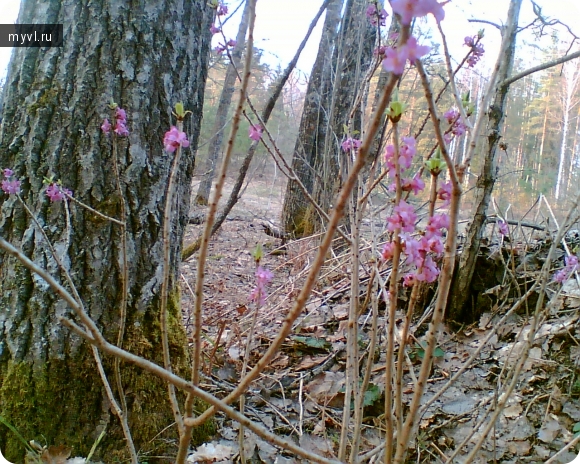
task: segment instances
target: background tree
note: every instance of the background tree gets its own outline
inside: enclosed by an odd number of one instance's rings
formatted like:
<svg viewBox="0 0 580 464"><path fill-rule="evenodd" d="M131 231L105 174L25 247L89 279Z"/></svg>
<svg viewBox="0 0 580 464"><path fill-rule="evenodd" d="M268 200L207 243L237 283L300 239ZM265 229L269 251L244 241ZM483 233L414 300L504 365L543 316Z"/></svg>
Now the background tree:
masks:
<svg viewBox="0 0 580 464"><path fill-rule="evenodd" d="M202 179L199 185L195 201L198 204L207 206L212 183L215 176L216 166L222 146L224 135L226 133L227 117L235 87L237 72L239 72L240 58L245 45L245 37L248 26L249 18L249 2L246 2L236 37L236 43L232 51L232 55L233 63L229 64L223 81L223 85L211 133L211 138L209 142L208 154L202 172Z"/></svg>
<svg viewBox="0 0 580 464"><path fill-rule="evenodd" d="M341 175L345 173L347 161L341 158L341 142L359 130L362 113L359 107L353 112L353 105L360 92L366 92L367 86L362 84L372 61L372 51L375 44L376 27L371 25L365 14L369 2L361 0L348 0L337 32L337 15L341 13L342 2L331 2L328 8L320 46L309 83L292 165L294 170L306 188L324 211L328 211L340 184ZM321 218L294 181L289 181L283 207L282 220L286 231L298 236L308 235L321 229ZM352 133L345 131L346 125Z"/></svg>
<svg viewBox="0 0 580 464"><path fill-rule="evenodd" d="M304 106L292 161L292 168L309 192L312 193L314 185L316 159L321 157L323 150L324 132L331 89L332 65L332 55L338 35L338 26L344 0L331 0L328 5L321 38L316 60L313 66L306 92ZM305 220L309 203L296 183L290 180L287 185L282 216L282 221L287 232L300 236L304 234Z"/></svg>
<svg viewBox="0 0 580 464"><path fill-rule="evenodd" d="M176 370L187 366L185 335L180 320L179 295L175 286L183 233L187 220L195 149L199 133L209 46L209 28L213 13L205 0L166 0L153 4L128 4L122 1L69 2L32 0L23 3L18 23L64 23L63 48L16 48L6 83L0 135L0 167L11 168L22 182L21 195L60 254L89 312L109 340L116 340L123 323L121 312L124 282L120 227L72 203L51 203L45 194L44 177L59 179L81 201L115 218L126 213L128 290L124 347L159 363L161 358L158 303L162 249L161 230L166 186L172 157L163 150L163 136L173 122L170 109L180 100L191 113L185 123L191 150L182 157L172 240L170 307L170 343ZM0 254L0 413L27 438L50 444L66 444L74 447L74 454L86 455L99 433L107 426L106 438L99 448L108 463L123 457L125 445L116 419L112 416L89 347L58 323L57 316L71 313L43 282L15 261ZM165 442L151 441L173 421L164 383L131 366L121 365L121 376L126 392L129 421L137 449L144 452ZM14 196L1 195L0 235L22 249L32 260L65 283L41 234ZM112 99L127 111L129 137L119 139L118 158L122 196L118 192L110 139L99 130L104 117L112 118L107 106ZM12 434L0 428L0 445L9 459L21 461L23 449ZM106 372L111 373L112 360L105 359Z"/></svg>

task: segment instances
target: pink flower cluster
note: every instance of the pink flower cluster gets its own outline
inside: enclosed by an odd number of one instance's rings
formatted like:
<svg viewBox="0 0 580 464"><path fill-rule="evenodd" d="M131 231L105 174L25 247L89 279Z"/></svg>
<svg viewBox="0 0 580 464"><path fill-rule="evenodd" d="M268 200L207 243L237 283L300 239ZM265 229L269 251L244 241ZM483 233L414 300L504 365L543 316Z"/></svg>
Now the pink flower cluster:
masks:
<svg viewBox="0 0 580 464"><path fill-rule="evenodd" d="M227 15L228 13L228 9L227 5L223 4L224 3L219 3L217 9L217 15L220 16Z"/></svg>
<svg viewBox="0 0 580 464"><path fill-rule="evenodd" d="M2 191L9 195L14 194L19 194L20 192L21 181L17 179L13 178L14 173L13 170L7 168L3 170L4 178L0 184Z"/></svg>
<svg viewBox="0 0 580 464"><path fill-rule="evenodd" d="M163 142L166 152L173 153L178 147L189 147L189 141L187 140L187 136L184 132L179 130L176 126L172 126L170 130L165 134Z"/></svg>
<svg viewBox="0 0 580 464"><path fill-rule="evenodd" d="M403 137L403 142L399 149L399 164L401 172L405 171L411 167L413 158L416 153L416 140L412 137ZM401 181L403 191L413 192L416 195L425 188L425 184L418 173L412 178L403 177ZM389 177L394 178L396 172L394 159L395 153L394 145L387 145L385 157ZM387 188L391 191L396 191L396 184L393 183Z"/></svg>
<svg viewBox="0 0 580 464"><path fill-rule="evenodd" d="M72 191L68 189L63 187L55 182L51 182L47 188L45 192L51 202L59 202L65 200L67 196L72 196Z"/></svg>
<svg viewBox="0 0 580 464"><path fill-rule="evenodd" d="M399 229L405 232L413 232L415 228L415 223L417 216L414 211L414 207L403 200L401 200L399 204L394 207L392 215L387 218L387 230L392 231Z"/></svg>
<svg viewBox="0 0 580 464"><path fill-rule="evenodd" d="M443 20L445 16L445 13L443 9L443 4L438 3L437 0L391 0L391 5L393 12L397 14L401 17L401 21L403 25L409 25L414 17L420 17L425 16L430 13L434 15L435 19L439 22Z"/></svg>
<svg viewBox="0 0 580 464"><path fill-rule="evenodd" d="M120 137L126 137L129 135L129 131L127 128L127 114L124 109L117 107L115 110L115 127L113 131ZM108 135L111 131L112 125L106 117L101 126L103 133Z"/></svg>
<svg viewBox="0 0 580 464"><path fill-rule="evenodd" d="M126 113L124 109L117 107L115 110L115 120L114 131L117 135L122 136L128 136L129 132L126 126ZM107 118L105 118L101 127L102 132L108 135L112 127L113 127Z"/></svg>
<svg viewBox="0 0 580 464"><path fill-rule="evenodd" d="M452 185L451 181L449 181L441 185L437 192L437 198L443 201L444 201L443 206L447 206L450 202L452 193Z"/></svg>
<svg viewBox="0 0 580 464"><path fill-rule="evenodd" d="M353 149L355 151L359 149L362 144L362 141L358 139L354 139L350 137L347 138L347 139L342 142L341 147L344 152L349 152Z"/></svg>
<svg viewBox="0 0 580 464"><path fill-rule="evenodd" d="M448 229L450 220L448 214L437 214L430 218L424 234L420 239L413 238L410 234L414 229L414 219L413 226L406 229L402 227L403 233L400 235L403 247L402 251L407 263L415 267L415 270L406 274L403 278L405 286L411 286L417 281L429 283L435 281L440 272L433 258L442 256L444 249L444 243L442 229ZM381 255L384 260L392 259L394 248L394 244L390 242L384 245ZM409 209L409 206L403 201L400 203L405 203L404 209L408 215L416 218L416 214Z"/></svg>
<svg viewBox="0 0 580 464"><path fill-rule="evenodd" d="M257 141L261 139L263 131L263 128L259 125L250 125L249 130L249 138L255 141Z"/></svg>
<svg viewBox="0 0 580 464"><path fill-rule="evenodd" d="M467 62L470 67L474 67L479 61L483 55L485 51L482 45L476 43L476 37L467 36L464 40L464 45L471 47L471 51L467 58Z"/></svg>
<svg viewBox="0 0 580 464"><path fill-rule="evenodd" d="M367 8L366 12L366 16L369 21L371 25L376 27L377 25L384 26L386 25L386 19L388 16L388 14L384 8L379 11L375 4L370 4Z"/></svg>
<svg viewBox="0 0 580 464"><path fill-rule="evenodd" d="M266 287L271 281L273 277L272 272L259 265L255 273L256 281L256 286L250 294L250 301L254 302L260 306L264 306L267 295Z"/></svg>
<svg viewBox="0 0 580 464"><path fill-rule="evenodd" d="M458 137L466 133L467 127L462 121L458 109L452 108L445 112L443 116L447 121L451 125L450 132L445 132L444 136L445 141L448 145L454 137Z"/></svg>
<svg viewBox="0 0 580 464"><path fill-rule="evenodd" d="M219 43L217 47L215 48L215 52L218 54L222 54L223 52L229 48L236 47L234 46L238 43L235 40L231 39L225 44Z"/></svg>
<svg viewBox="0 0 580 464"><path fill-rule="evenodd" d="M505 236L509 235L509 228L507 224L507 223L502 220L498 220L497 223L499 231L501 235Z"/></svg>
<svg viewBox="0 0 580 464"><path fill-rule="evenodd" d="M565 258L565 267L554 274L553 280L557 282L562 283L575 271L578 269L578 257L575 255L570 255Z"/></svg>
<svg viewBox="0 0 580 464"><path fill-rule="evenodd" d="M416 140L412 137L402 137L403 142L400 147L399 152L399 164L402 171L411 167L412 160L416 153ZM395 151L393 144L386 147L385 158L390 177L395 177L395 165L394 161Z"/></svg>
<svg viewBox="0 0 580 464"><path fill-rule="evenodd" d="M378 52L384 52L383 66L385 70L393 73L399 75L403 74L407 60L412 64L430 51L430 47L428 46L418 45L416 37L411 36L405 44L398 47L388 47L383 50L378 50Z"/></svg>

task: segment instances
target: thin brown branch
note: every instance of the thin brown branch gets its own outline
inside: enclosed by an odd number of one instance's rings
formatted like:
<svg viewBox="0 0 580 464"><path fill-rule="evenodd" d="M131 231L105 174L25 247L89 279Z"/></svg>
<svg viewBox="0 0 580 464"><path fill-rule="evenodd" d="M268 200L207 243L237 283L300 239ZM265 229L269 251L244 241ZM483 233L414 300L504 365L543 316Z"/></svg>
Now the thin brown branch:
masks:
<svg viewBox="0 0 580 464"><path fill-rule="evenodd" d="M279 349L287 336L292 330L293 323L301 313L316 282L319 271L326 259L326 255L331 245L335 233L344 214L344 210L358 177L358 175L370 159L368 157L374 136L377 132L381 123L383 115L397 81L397 76L392 76L385 87L378 106L370 121L367 132L368 136L363 141L352 169L339 194L334 211L323 239L302 290L298 296L294 305L287 315L278 334L264 355L256 364L252 370L240 381L238 385L223 401L228 404L237 399L248 388L250 384L265 368ZM199 425L216 413L216 407L211 407L196 419L190 422L193 425Z"/></svg>
<svg viewBox="0 0 580 464"><path fill-rule="evenodd" d="M500 87L506 87L519 80L531 74L548 68L553 67L566 62L580 57L580 50L569 55L566 55L556 59L547 62L528 69L521 72L515 75L510 77L499 84Z"/></svg>
<svg viewBox="0 0 580 464"><path fill-rule="evenodd" d="M501 31L503 27L493 22L487 20L477 19L468 19L468 22L479 23L487 24L492 26L496 28Z"/></svg>

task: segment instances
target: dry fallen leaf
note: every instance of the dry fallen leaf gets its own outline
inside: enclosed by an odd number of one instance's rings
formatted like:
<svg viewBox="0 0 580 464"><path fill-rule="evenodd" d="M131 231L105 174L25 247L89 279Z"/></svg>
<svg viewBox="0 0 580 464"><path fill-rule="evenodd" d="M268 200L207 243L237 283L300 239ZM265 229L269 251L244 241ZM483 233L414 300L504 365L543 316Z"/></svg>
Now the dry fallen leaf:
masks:
<svg viewBox="0 0 580 464"><path fill-rule="evenodd" d="M230 458L233 454L233 450L231 447L220 444L207 443L199 446L195 452L188 457L187 461L193 463L200 463L221 461Z"/></svg>
<svg viewBox="0 0 580 464"><path fill-rule="evenodd" d="M556 416L551 415L547 419L542 425L538 434L538 439L545 443L552 443L561 431L561 426Z"/></svg>
<svg viewBox="0 0 580 464"><path fill-rule="evenodd" d="M68 447L64 445L60 445L58 446L51 446L43 450L40 457L43 463L50 464L65 464L67 459L69 458L73 448Z"/></svg>

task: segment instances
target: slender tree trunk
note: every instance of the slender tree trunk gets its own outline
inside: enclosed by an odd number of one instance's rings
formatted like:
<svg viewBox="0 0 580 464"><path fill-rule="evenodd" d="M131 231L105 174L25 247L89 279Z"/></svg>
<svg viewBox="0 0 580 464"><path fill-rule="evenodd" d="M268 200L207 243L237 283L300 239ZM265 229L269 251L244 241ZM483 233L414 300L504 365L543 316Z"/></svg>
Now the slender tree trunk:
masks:
<svg viewBox="0 0 580 464"><path fill-rule="evenodd" d="M572 180L574 176L576 169L575 169L577 162L577 154L578 136L578 132L580 128L580 111L576 116L576 121L570 159L566 189L566 193L568 193L572 186Z"/></svg>
<svg viewBox="0 0 580 464"><path fill-rule="evenodd" d="M555 189L555 198L557 201L560 197L561 186L565 184L563 169L566 162L567 141L570 121L570 113L572 109L573 97L577 87L579 77L578 66L574 63L566 63L563 67L563 78L564 82L562 98L563 122L562 138L560 148L558 167Z"/></svg>
<svg viewBox="0 0 580 464"><path fill-rule="evenodd" d="M509 86L500 84L510 75L513 65L518 19L522 0L511 0L506 23L502 30L502 52L498 58L497 69L497 77L492 89L494 96L492 103L489 108L482 108L486 119L485 132L480 141L481 147L478 151L486 154L482 169L476 184L475 207L464 247L460 257L459 268L454 280L450 295L449 316L453 319L459 319L468 298L478 253L485 224L487 211L498 172L497 161L498 144L501 138L502 126L504 119L504 109Z"/></svg>
<svg viewBox="0 0 580 464"><path fill-rule="evenodd" d="M538 156L538 164L536 185L541 177L542 170L542 166L544 147L547 132L548 112L549 105L547 104L545 109L543 126L542 130L540 146ZM549 100L549 93L548 95L548 102Z"/></svg>
<svg viewBox="0 0 580 464"><path fill-rule="evenodd" d="M221 152L227 118L228 113L235 88L236 78L236 67L239 71L240 58L245 45L245 36L248 28L249 18L249 2L246 3L236 37L236 44L233 49L232 56L235 66L231 63L228 65L222 91L218 105L212 130L212 137L209 144L208 152L208 156L202 171L202 180L199 186L195 201L199 205L207 205L211 189L211 185L215 176L216 166Z"/></svg>
<svg viewBox="0 0 580 464"><path fill-rule="evenodd" d="M181 100L191 113L184 126L191 143L189 154L182 157L171 248L170 345L176 371L183 372L187 364L186 338L181 322L177 281L182 237L188 217L191 178L200 125L209 46L209 27L212 13L205 0L170 0L140 4L115 0L103 1L28 0L22 7L18 23L64 23L64 39L62 48L15 48L4 95L3 124L0 133L0 167L11 168L22 183L21 194L61 256L88 311L109 341L116 341L121 321L122 273L120 227L70 202L68 217L64 203L49 203L42 180L53 176L73 191L74 197L110 216L119 218L122 204L112 167L111 139L99 130L104 117L112 118L108 106L111 98L126 110L130 136L119 139L118 159L121 187L126 203L129 272L125 348L161 363L158 298L163 246L161 241L164 200L172 156L163 150L163 135L175 121L170 117L173 106ZM85 456L105 426L108 430L96 453L106 462L123 461L127 454L117 419L113 416L88 346L57 321L60 316L72 317L70 309L38 278L10 257L0 253L0 413L27 439L50 445L70 445L76 455ZM130 424L138 451L169 451L165 440L152 440L173 421L165 384L140 370L121 364ZM1 195L0 235L22 250L29 258L66 284L44 239L15 196ZM23 462L23 447L5 427L0 427L0 445L9 460ZM111 374L112 360L104 358L106 373ZM175 438L175 430L169 430L169 438Z"/></svg>

